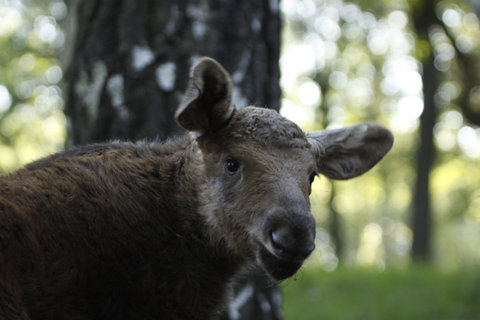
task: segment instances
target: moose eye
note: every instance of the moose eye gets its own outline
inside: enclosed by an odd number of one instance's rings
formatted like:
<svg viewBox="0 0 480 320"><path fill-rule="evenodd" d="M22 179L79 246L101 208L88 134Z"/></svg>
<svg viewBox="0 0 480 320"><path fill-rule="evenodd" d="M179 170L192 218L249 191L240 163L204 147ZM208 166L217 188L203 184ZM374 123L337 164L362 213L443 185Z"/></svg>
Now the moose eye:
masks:
<svg viewBox="0 0 480 320"><path fill-rule="evenodd" d="M310 174L309 179L309 186L308 191L309 189L309 194L311 194L312 184L315 178L316 174L316 172L314 172Z"/></svg>
<svg viewBox="0 0 480 320"><path fill-rule="evenodd" d="M312 182L313 184L316 174L314 171L313 174L312 172L309 178L309 182L311 186Z"/></svg>
<svg viewBox="0 0 480 320"><path fill-rule="evenodd" d="M237 160L233 159L228 159L226 162L226 169L229 175L232 175L236 173L239 169L239 164Z"/></svg>

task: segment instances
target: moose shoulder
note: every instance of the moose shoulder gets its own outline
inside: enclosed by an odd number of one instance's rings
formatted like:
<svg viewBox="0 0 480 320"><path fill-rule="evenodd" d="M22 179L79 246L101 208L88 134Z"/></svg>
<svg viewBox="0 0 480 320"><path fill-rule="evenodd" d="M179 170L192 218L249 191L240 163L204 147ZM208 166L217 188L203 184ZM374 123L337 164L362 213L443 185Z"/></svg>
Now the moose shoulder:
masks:
<svg viewBox="0 0 480 320"><path fill-rule="evenodd" d="M191 133L181 138L164 143L146 143L114 142L83 147L37 161L14 173L0 177L0 319L210 319L226 301L226 289L232 277L256 263L274 280L281 280L294 274L314 249L315 223L310 211L309 196L311 182L318 173L334 179L346 179L360 175L377 163L392 146L393 138L389 131L378 125L365 123L345 128L305 134L298 126L270 110L253 107L235 109L231 104L231 81L224 69L212 59L204 58L194 67L183 101L176 114L177 122Z"/></svg>

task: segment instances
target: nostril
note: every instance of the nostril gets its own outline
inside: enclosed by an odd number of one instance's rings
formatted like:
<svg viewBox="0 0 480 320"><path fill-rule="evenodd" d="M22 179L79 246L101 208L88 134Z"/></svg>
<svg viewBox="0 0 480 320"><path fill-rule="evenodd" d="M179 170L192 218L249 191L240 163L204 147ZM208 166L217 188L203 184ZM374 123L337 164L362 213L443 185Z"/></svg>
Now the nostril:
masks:
<svg viewBox="0 0 480 320"><path fill-rule="evenodd" d="M280 233L275 231L271 231L270 236L271 234L271 240L273 247L281 253L284 253L286 250L283 244L282 243L282 239Z"/></svg>
<svg viewBox="0 0 480 320"><path fill-rule="evenodd" d="M294 233L292 233L290 229L282 227L278 228L270 231L270 236L271 244L276 254L284 258L291 259L305 259L311 254L315 247L314 243L304 238L297 236L296 238Z"/></svg>

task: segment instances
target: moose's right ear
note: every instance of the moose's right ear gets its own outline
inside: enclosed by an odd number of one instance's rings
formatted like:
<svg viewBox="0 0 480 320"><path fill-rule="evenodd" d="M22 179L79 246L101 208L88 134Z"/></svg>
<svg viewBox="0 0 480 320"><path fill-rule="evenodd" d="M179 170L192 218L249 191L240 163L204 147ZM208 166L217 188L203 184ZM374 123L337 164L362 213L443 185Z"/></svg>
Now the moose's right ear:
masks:
<svg viewBox="0 0 480 320"><path fill-rule="evenodd" d="M193 131L200 136L210 130L215 130L231 118L234 108L231 104L232 84L230 76L219 63L210 58L202 58L192 69L191 75L182 101L175 115L177 123L189 131Z"/></svg>

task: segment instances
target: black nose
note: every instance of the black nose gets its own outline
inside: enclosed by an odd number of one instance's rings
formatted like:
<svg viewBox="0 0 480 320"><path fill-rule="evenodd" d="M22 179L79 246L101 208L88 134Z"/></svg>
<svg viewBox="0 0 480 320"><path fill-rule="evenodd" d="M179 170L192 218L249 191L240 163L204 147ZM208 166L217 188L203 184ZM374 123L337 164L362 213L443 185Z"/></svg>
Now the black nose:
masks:
<svg viewBox="0 0 480 320"><path fill-rule="evenodd" d="M315 227L313 217L309 216L303 216L289 221L285 221L281 224L277 224L270 230L270 239L276 255L281 258L291 260L303 260L309 256L315 247L314 243L315 231Z"/></svg>

